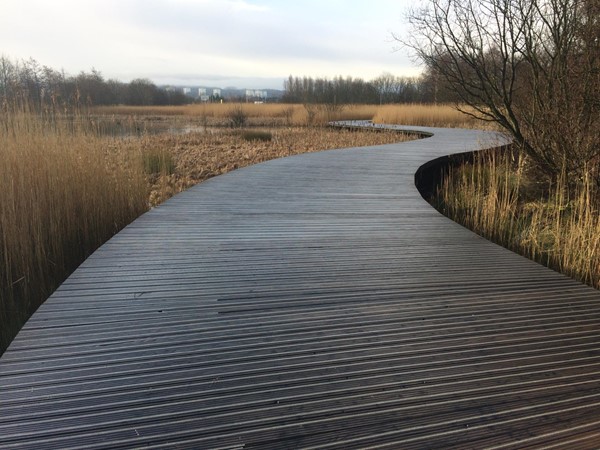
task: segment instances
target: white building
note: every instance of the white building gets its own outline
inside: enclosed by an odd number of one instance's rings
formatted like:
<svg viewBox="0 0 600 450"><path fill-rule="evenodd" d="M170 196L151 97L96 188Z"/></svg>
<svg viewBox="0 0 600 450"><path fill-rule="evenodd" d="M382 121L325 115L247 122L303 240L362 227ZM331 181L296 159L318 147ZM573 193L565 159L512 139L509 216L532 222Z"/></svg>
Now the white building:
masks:
<svg viewBox="0 0 600 450"><path fill-rule="evenodd" d="M266 99L267 97L267 91L258 90L246 89L246 97L249 98L257 98Z"/></svg>

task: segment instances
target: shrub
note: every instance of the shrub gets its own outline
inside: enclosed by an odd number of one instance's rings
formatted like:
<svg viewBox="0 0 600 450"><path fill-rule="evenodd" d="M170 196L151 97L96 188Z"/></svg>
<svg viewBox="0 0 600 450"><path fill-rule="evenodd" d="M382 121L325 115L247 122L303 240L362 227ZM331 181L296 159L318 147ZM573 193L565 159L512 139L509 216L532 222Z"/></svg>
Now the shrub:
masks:
<svg viewBox="0 0 600 450"><path fill-rule="evenodd" d="M229 125L233 128L243 128L246 124L248 116L241 105L237 105L228 112L227 117L229 121Z"/></svg>
<svg viewBox="0 0 600 450"><path fill-rule="evenodd" d="M247 130L242 133L242 138L247 141L271 141L273 137L271 132L267 131L257 130Z"/></svg>

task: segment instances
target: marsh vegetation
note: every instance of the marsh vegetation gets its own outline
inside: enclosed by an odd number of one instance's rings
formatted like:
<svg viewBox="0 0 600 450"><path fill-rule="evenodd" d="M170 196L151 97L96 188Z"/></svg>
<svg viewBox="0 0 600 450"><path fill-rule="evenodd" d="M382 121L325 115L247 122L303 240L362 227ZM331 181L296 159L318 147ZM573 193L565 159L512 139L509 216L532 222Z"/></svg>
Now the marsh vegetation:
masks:
<svg viewBox="0 0 600 450"><path fill-rule="evenodd" d="M140 109L121 114L117 109L103 115L97 110L84 113L57 114L29 109L5 109L0 115L0 218L0 353L4 350L25 321L77 266L99 246L142 213L189 187L214 176L239 168L271 159L311 151L395 142L404 138L396 133L361 132L331 129L320 126L278 126L288 106L244 105L242 112L249 117L248 122L261 123L263 127L231 128L228 122L228 109L219 105L207 116L186 114L183 106L174 114L172 108L154 109L150 112ZM302 105L290 107L301 112ZM253 112L266 106L260 114Z"/></svg>
<svg viewBox="0 0 600 450"><path fill-rule="evenodd" d="M475 153L473 161L448 169L432 202L444 214L490 240L592 286L600 290L600 196L594 181L589 176L576 183L570 183L564 178L558 178L554 184L540 181L536 168L524 152L494 152Z"/></svg>
<svg viewBox="0 0 600 450"><path fill-rule="evenodd" d="M4 110L0 117L0 151L4 163L0 168L1 287L0 292L0 351L4 350L24 322L76 267L100 245L142 213L195 184L228 171L275 158L313 151L397 142L408 137L395 133L337 130L321 126L331 119L372 119L377 122L427 126L480 127L481 123L447 105L346 105L334 112L324 107L301 105L212 104L171 107L130 106L96 107L81 113L58 114L20 110ZM536 177L535 166L523 153L512 154L506 161L498 156L476 158L475 163L451 170L444 181L436 202L441 209L456 220L507 246L598 287L599 272L598 255L598 193L592 182L580 185L549 183ZM244 115L244 127L231 124L231 111Z"/></svg>
<svg viewBox="0 0 600 450"><path fill-rule="evenodd" d="M423 63L428 77L436 82L436 90L452 95L460 109L505 131L514 140L512 160L493 155L475 157L475 162L450 171L435 202L453 218L480 233L524 254L598 287L600 268L598 216L600 201L600 0L430 0L409 14L410 30L406 38L398 37Z"/></svg>

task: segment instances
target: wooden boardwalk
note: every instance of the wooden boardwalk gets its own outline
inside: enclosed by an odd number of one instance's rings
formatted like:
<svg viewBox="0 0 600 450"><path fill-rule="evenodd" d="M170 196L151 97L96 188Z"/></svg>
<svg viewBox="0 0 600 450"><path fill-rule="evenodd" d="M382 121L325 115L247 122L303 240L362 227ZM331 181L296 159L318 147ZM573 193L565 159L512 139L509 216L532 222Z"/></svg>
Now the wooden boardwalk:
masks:
<svg viewBox="0 0 600 450"><path fill-rule="evenodd" d="M134 448L259 449L306 448L600 448L600 293L482 239L440 215L422 199L414 186L414 172L427 161L449 154L498 145L493 136L478 131L431 129L434 137L400 144L322 152L281 159L239 170L198 185L139 218L90 257L32 317L0 360L0 449Z"/></svg>

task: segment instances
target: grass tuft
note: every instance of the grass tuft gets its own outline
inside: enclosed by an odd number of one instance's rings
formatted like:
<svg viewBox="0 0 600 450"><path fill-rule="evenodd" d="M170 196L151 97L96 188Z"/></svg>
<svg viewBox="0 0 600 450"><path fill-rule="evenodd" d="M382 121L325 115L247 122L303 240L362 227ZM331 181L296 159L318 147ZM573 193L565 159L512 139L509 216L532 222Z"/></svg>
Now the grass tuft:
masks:
<svg viewBox="0 0 600 450"><path fill-rule="evenodd" d="M172 175L175 171L175 162L171 153L167 149L161 148L159 149L153 148L146 151L142 154L144 171L147 175Z"/></svg>

